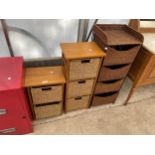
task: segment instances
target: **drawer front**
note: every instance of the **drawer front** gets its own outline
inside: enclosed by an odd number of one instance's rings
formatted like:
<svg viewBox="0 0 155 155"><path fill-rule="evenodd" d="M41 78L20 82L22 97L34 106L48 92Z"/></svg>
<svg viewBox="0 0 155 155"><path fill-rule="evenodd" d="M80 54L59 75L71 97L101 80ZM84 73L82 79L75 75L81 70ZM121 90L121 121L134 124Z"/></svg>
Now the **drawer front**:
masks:
<svg viewBox="0 0 155 155"><path fill-rule="evenodd" d="M81 80L68 83L67 94L67 98L69 98L79 96L90 95L92 92L94 81L95 80L91 79L89 80Z"/></svg>
<svg viewBox="0 0 155 155"><path fill-rule="evenodd" d="M60 85L56 86L50 86L31 88L32 97L34 105L35 104L39 104L51 102L58 101L62 101L63 91L63 87Z"/></svg>
<svg viewBox="0 0 155 155"><path fill-rule="evenodd" d="M132 45L116 46L107 46L103 43L99 37L95 35L94 38L95 40L98 44L106 53L106 58L104 60L104 65L108 65L121 64L128 64L133 62L136 56L140 49L141 45Z"/></svg>
<svg viewBox="0 0 155 155"><path fill-rule="evenodd" d="M106 104L110 103L114 103L117 98L118 94L118 92L111 92L111 93L97 94L95 94L93 100L92 105L94 106Z"/></svg>
<svg viewBox="0 0 155 155"><path fill-rule="evenodd" d="M124 65L108 66L102 66L101 70L100 71L98 81L106 81L110 80L121 79L125 77L126 77L127 74L131 66L130 64L128 65Z"/></svg>
<svg viewBox="0 0 155 155"><path fill-rule="evenodd" d="M57 116L61 114L62 112L62 102L52 102L54 103L43 104L35 105L34 108L35 113L36 117L36 119L39 119L44 118Z"/></svg>
<svg viewBox="0 0 155 155"><path fill-rule="evenodd" d="M110 92L114 91L118 91L121 87L121 85L122 85L124 80L122 79L120 80L115 80L104 82L98 82L96 85L95 90L95 94L102 93Z"/></svg>
<svg viewBox="0 0 155 155"><path fill-rule="evenodd" d="M79 97L68 99L67 98L66 103L65 108L67 112L81 109L88 108L89 107L90 97L91 96L81 96L83 97Z"/></svg>
<svg viewBox="0 0 155 155"><path fill-rule="evenodd" d="M12 91L8 91L0 92L0 117L10 116L10 115L14 116L19 117L23 115L28 115L28 109L24 108L27 106L27 102L25 98L26 98L24 93L23 90L10 90Z"/></svg>
<svg viewBox="0 0 155 155"><path fill-rule="evenodd" d="M33 131L32 126L31 120L29 118L23 117L18 118L20 117L9 116L5 116L7 117L0 117L0 135L13 135L24 134L31 133Z"/></svg>
<svg viewBox="0 0 155 155"><path fill-rule="evenodd" d="M125 51L121 51L114 49L116 48L108 47L108 49L106 53L106 57L104 63L104 65L110 65L119 64L123 64L128 63L128 64L133 62L136 56L139 51L140 47L140 45L136 46L138 45L131 47L129 46L130 49L129 49Z"/></svg>
<svg viewBox="0 0 155 155"><path fill-rule="evenodd" d="M97 76L100 63L101 59L99 58L95 58L93 59L86 59L78 60L74 60L70 62L69 78L69 80L75 80L89 78L93 78Z"/></svg>

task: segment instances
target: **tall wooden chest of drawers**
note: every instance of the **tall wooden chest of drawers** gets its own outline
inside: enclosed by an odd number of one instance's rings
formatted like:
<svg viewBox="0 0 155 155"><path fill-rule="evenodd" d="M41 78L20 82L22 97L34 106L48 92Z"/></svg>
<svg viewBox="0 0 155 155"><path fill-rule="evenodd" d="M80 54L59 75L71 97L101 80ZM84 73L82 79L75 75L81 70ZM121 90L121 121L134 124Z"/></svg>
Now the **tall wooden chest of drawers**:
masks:
<svg viewBox="0 0 155 155"><path fill-rule="evenodd" d="M86 42L84 43L65 43L61 44L61 46L63 54L63 58L65 67L66 77L67 82L66 89L65 110L68 111L66 112L80 109L87 108L90 106L90 101L91 101L94 88L98 74L102 61L102 60L105 55L105 54L99 47L95 42Z"/></svg>
<svg viewBox="0 0 155 155"><path fill-rule="evenodd" d="M143 42L143 36L139 33L137 32L125 25L114 25L108 24L106 25L98 24L93 27L94 37L95 42L106 52L106 57L102 64L102 65L96 87L95 86L95 91L92 104L93 106L110 103L114 103L117 98L119 91L130 68Z"/></svg>

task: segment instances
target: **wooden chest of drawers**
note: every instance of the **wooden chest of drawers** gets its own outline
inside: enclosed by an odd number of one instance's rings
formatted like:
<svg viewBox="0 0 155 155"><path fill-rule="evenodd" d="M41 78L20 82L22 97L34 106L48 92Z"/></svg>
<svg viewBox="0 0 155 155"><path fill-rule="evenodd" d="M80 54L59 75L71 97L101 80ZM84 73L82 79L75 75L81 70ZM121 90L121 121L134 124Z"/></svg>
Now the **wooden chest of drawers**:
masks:
<svg viewBox="0 0 155 155"><path fill-rule="evenodd" d="M86 42L84 43L65 43L61 44L62 51L63 53L63 57L65 68L67 84L66 87L66 100L65 108L66 112L85 108L89 108L94 88L96 81L103 57L105 56L105 54L98 46L95 42Z"/></svg>
<svg viewBox="0 0 155 155"><path fill-rule="evenodd" d="M31 105L31 107L34 119L38 119L43 118L57 116L61 114L63 109L64 95L64 87L65 81L64 72L64 68L59 66L55 67L45 67L27 68L26 70L25 83L25 87L27 87L27 90L28 92Z"/></svg>
<svg viewBox="0 0 155 155"><path fill-rule="evenodd" d="M99 75L95 90L95 93L92 104L93 106L98 105L109 103L114 103L118 95L119 91L130 68L132 63L134 60L140 48L143 41L143 36L139 33L133 30L125 25L107 25L97 24L99 25L95 25L93 29L94 33L94 39L100 47L104 50L105 50L106 56L102 64Z"/></svg>

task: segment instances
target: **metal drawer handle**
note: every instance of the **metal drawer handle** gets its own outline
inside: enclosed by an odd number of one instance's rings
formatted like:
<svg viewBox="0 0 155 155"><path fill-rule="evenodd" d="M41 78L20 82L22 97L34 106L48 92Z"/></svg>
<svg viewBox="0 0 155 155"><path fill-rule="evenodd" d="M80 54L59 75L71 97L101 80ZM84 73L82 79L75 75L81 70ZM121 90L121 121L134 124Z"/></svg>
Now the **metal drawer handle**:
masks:
<svg viewBox="0 0 155 155"><path fill-rule="evenodd" d="M90 63L90 59L84 59L86 60L81 60L81 63Z"/></svg>
<svg viewBox="0 0 155 155"><path fill-rule="evenodd" d="M7 114L7 110L5 109L0 109L0 116L5 115Z"/></svg>
<svg viewBox="0 0 155 155"><path fill-rule="evenodd" d="M10 128L6 129L0 130L0 133L5 134L13 132L17 131L16 130L16 128Z"/></svg>

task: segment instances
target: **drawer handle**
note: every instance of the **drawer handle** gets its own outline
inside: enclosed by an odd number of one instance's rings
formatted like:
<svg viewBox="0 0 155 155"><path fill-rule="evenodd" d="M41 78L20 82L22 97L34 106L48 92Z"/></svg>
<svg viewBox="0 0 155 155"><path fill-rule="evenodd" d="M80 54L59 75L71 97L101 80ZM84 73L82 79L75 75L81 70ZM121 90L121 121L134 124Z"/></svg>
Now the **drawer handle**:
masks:
<svg viewBox="0 0 155 155"><path fill-rule="evenodd" d="M86 60L81 60L81 63L90 63L90 59L84 59Z"/></svg>
<svg viewBox="0 0 155 155"><path fill-rule="evenodd" d="M100 83L107 84L111 84L116 83L122 80L123 79L119 79L115 80L104 81L98 82Z"/></svg>
<svg viewBox="0 0 155 155"><path fill-rule="evenodd" d="M113 92L111 92L99 94L95 94L95 96L102 97L108 97L109 95L109 97L117 93L117 91Z"/></svg>
<svg viewBox="0 0 155 155"><path fill-rule="evenodd" d="M77 82L80 84L86 83L86 80L81 80Z"/></svg>
<svg viewBox="0 0 155 155"><path fill-rule="evenodd" d="M0 116L5 115L7 114L7 110L5 109L0 109Z"/></svg>
<svg viewBox="0 0 155 155"><path fill-rule="evenodd" d="M104 67L108 68L112 70L115 70L123 68L129 65L130 64L120 64L122 65L119 65L107 66Z"/></svg>
<svg viewBox="0 0 155 155"><path fill-rule="evenodd" d="M41 107L50 105L59 104L61 102L59 102L55 101L57 102L52 102L39 104L35 105L37 107Z"/></svg>
<svg viewBox="0 0 155 155"><path fill-rule="evenodd" d="M43 90L41 91L48 91L53 89L50 87L45 87L41 89Z"/></svg>
<svg viewBox="0 0 155 155"><path fill-rule="evenodd" d="M81 100L83 98L81 97L76 97L75 100Z"/></svg>
<svg viewBox="0 0 155 155"><path fill-rule="evenodd" d="M117 46L112 46L110 47L118 51L126 51L131 49L137 46L138 45L115 45Z"/></svg>
<svg viewBox="0 0 155 155"><path fill-rule="evenodd" d="M17 131L16 130L16 128L10 128L1 130L0 131L1 134L5 134L13 132Z"/></svg>

